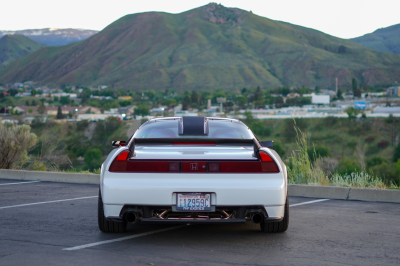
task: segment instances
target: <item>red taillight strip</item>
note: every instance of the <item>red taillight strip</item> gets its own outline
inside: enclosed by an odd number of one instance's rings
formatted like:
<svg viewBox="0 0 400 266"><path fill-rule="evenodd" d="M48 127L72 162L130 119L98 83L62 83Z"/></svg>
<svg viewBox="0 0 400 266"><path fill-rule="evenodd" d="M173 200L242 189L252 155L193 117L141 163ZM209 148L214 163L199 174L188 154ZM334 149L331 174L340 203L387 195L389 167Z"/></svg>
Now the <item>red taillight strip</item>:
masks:
<svg viewBox="0 0 400 266"><path fill-rule="evenodd" d="M109 169L110 172L128 172L132 173L136 172L149 173L279 173L280 171L276 163L272 161L268 162L254 161L255 162L231 161L222 161L217 162L213 161L208 162L162 161L144 161L140 160L124 161L120 161L114 160Z"/></svg>
<svg viewBox="0 0 400 266"><path fill-rule="evenodd" d="M128 172L157 173L279 173L280 171L278 166L272 158L266 153L260 150L261 161L181 161L169 161L147 160L128 160L129 150L123 150L114 160L109 169L110 172Z"/></svg>

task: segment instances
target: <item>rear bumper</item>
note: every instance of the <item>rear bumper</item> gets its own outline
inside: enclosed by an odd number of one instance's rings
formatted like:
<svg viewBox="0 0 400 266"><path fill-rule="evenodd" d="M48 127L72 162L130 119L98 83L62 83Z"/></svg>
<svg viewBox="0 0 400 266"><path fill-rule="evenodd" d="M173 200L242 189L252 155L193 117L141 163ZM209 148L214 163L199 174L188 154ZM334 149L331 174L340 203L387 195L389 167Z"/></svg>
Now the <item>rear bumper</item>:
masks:
<svg viewBox="0 0 400 266"><path fill-rule="evenodd" d="M143 173L115 173L105 172L101 184L101 191L104 207L105 216L109 218L121 218L121 212L124 206L164 206L172 209L176 204L176 192L208 192L212 194L212 204L217 210L221 206L262 206L267 213L267 217L274 217L278 219L283 216L287 190L286 185L286 181L282 173L272 174L176 174L169 173L165 174Z"/></svg>

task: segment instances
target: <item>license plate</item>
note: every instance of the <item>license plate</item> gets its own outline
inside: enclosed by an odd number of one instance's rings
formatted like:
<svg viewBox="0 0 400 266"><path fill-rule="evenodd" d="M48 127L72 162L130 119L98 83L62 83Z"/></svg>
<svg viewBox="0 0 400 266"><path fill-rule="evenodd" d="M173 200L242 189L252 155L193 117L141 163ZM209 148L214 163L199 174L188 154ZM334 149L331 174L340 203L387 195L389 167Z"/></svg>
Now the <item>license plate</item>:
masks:
<svg viewBox="0 0 400 266"><path fill-rule="evenodd" d="M211 194L209 193L177 193L177 202L176 204L177 210L186 211L210 211L211 209Z"/></svg>

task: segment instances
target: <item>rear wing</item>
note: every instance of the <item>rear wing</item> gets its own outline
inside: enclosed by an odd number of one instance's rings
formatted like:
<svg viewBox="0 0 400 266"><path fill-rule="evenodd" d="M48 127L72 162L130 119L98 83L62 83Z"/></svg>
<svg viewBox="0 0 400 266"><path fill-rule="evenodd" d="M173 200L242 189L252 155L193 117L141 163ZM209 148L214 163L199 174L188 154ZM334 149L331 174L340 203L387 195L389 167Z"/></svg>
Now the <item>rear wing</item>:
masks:
<svg viewBox="0 0 400 266"><path fill-rule="evenodd" d="M232 139L210 138L133 138L129 141L128 145L131 156L134 156L135 147L137 144L144 145L189 145L222 145L239 146L244 145L253 146L254 152L254 157L259 158L259 151L262 146L258 140L254 138L255 139Z"/></svg>

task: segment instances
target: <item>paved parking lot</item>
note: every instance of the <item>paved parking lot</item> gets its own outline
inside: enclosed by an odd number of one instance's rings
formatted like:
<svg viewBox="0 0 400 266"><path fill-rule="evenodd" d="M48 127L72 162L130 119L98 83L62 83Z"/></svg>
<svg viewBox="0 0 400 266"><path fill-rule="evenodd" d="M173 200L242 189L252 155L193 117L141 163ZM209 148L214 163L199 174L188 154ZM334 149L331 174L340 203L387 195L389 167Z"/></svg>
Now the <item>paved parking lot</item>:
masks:
<svg viewBox="0 0 400 266"><path fill-rule="evenodd" d="M200 265L365 265L400 265L400 204L330 200L320 201L310 198L290 197L290 224L287 232L280 234L262 234L258 226L249 222L243 225L191 225L187 226L133 225L125 234L104 234L99 231L97 225L97 200L98 186L89 185L43 182L32 182L0 179L0 265Z"/></svg>

